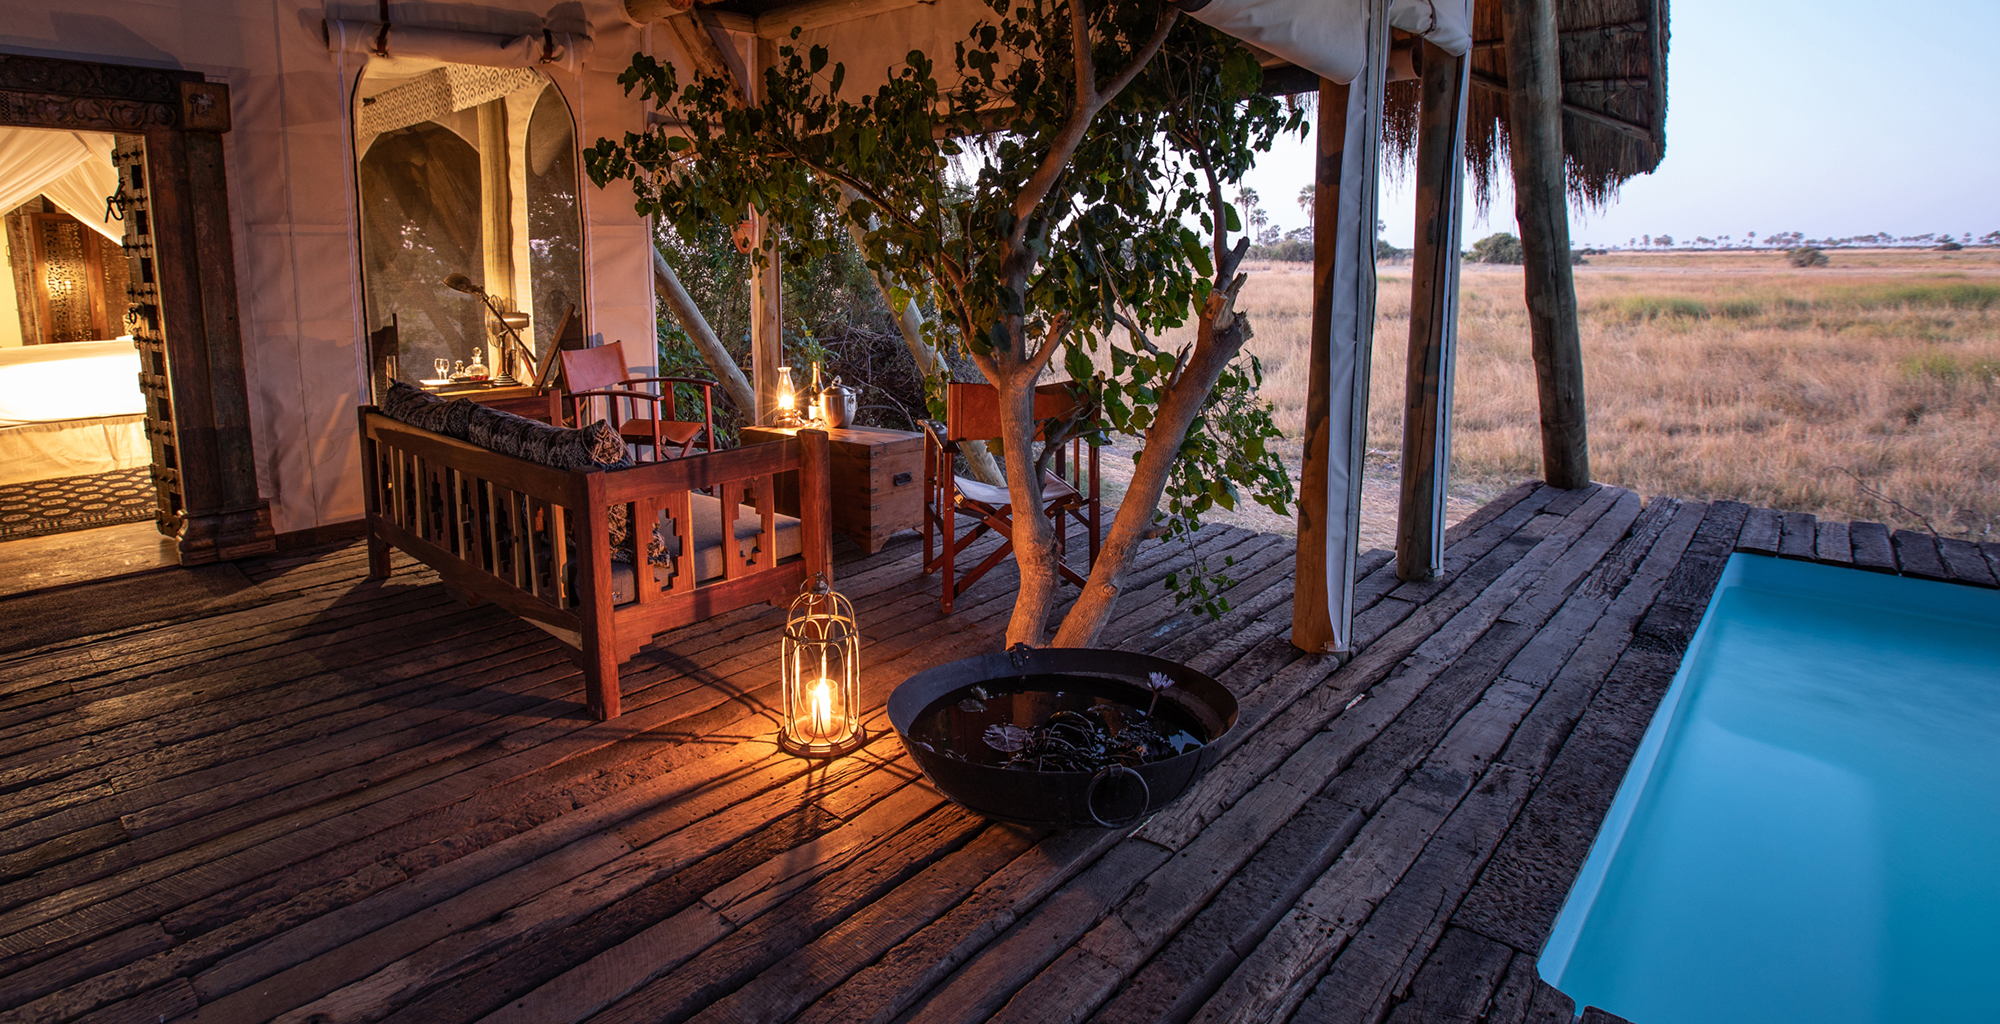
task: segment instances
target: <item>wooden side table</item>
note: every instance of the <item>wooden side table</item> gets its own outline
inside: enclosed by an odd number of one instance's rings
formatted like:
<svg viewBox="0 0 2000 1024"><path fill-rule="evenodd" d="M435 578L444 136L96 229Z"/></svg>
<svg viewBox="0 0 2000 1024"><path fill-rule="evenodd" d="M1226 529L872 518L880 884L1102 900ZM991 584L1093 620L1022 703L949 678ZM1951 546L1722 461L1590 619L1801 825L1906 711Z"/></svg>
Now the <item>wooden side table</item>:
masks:
<svg viewBox="0 0 2000 1024"><path fill-rule="evenodd" d="M859 426L827 430L831 461L832 528L871 554L881 550L891 534L901 529L921 529L922 522L923 434ZM752 426L740 429L742 445L766 443L796 436L801 427ZM798 514L797 473L780 475L775 485L777 510L785 514Z"/></svg>
<svg viewBox="0 0 2000 1024"><path fill-rule="evenodd" d="M557 393L552 389L537 388L529 385L495 386L484 384L446 385L426 389L446 398L466 398L476 403L544 422L558 422L558 412Z"/></svg>

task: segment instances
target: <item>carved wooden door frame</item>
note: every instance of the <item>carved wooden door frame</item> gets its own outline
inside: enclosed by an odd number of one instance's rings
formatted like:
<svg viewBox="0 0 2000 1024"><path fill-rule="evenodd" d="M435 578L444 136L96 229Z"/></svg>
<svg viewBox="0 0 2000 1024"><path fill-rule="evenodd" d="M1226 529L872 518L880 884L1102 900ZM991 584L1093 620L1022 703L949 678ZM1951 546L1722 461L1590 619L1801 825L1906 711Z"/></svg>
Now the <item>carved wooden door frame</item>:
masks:
<svg viewBox="0 0 2000 1024"><path fill-rule="evenodd" d="M155 481L163 490L161 531L175 537L182 564L200 564L267 552L275 549L269 503L258 495L247 398L221 137L230 127L229 88L193 72L0 54L0 125L97 131L144 137L143 165L129 163L120 169L127 196L128 255L133 263L130 324L142 343L142 389L147 391L148 427L155 432ZM178 514L167 513L170 498Z"/></svg>

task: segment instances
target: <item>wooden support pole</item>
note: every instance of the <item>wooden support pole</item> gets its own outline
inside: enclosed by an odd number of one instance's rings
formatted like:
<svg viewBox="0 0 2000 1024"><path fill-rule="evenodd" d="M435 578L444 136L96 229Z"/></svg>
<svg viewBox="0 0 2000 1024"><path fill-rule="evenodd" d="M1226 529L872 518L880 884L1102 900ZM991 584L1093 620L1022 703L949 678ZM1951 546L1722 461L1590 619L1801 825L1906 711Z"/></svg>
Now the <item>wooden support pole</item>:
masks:
<svg viewBox="0 0 2000 1024"><path fill-rule="evenodd" d="M756 397L755 421L760 424L775 423L780 365L784 365L781 339L780 270L776 248L763 254L764 265L760 267L753 262L749 278L752 373ZM753 236L760 240L775 229L763 214L752 211Z"/></svg>
<svg viewBox="0 0 2000 1024"><path fill-rule="evenodd" d="M1326 585L1328 478L1330 452L1329 385L1331 354L1331 295L1341 162L1349 87L1322 79L1319 87L1315 141L1316 155L1313 206L1313 315L1310 328L1309 381L1303 436L1303 459L1299 494L1292 643L1301 649L1317 653L1325 650L1334 640Z"/></svg>
<svg viewBox="0 0 2000 1024"><path fill-rule="evenodd" d="M828 434L823 431L808 429L799 432L800 456L800 499L801 545L806 564L807 575L822 574L830 586L834 581L834 569L831 557L831 460Z"/></svg>
<svg viewBox="0 0 2000 1024"><path fill-rule="evenodd" d="M1314 307L1299 516L1292 643L1314 653L1351 654L1353 591L1367 432L1368 393L1376 299L1375 250L1379 143L1388 54L1388 0L1371 0L1367 56L1361 75L1350 85L1321 82L1316 145L1314 240Z"/></svg>
<svg viewBox="0 0 2000 1024"><path fill-rule="evenodd" d="M1405 580L1431 580L1441 571L1457 312L1463 193L1462 176L1469 61L1425 42L1423 46L1417 161L1417 207L1397 545L1398 576Z"/></svg>
<svg viewBox="0 0 2000 1024"><path fill-rule="evenodd" d="M776 229L767 217L753 209L751 213L753 253L761 251L762 267L753 262L750 279L751 299L751 346L753 381L757 399L755 421L760 424L775 423L780 366L783 362L780 262L774 234ZM747 98L753 103L762 98L749 92L761 78L761 70L776 60L775 44L759 40L755 46L759 73L745 83Z"/></svg>
<svg viewBox="0 0 2000 1024"><path fill-rule="evenodd" d="M1550 485L1566 489L1586 486L1590 481L1581 347L1569 245L1563 144L1560 55L1553 0L1501 0L1502 24L1508 62L1510 154L1525 267L1525 293L1540 400L1544 477Z"/></svg>
<svg viewBox="0 0 2000 1024"><path fill-rule="evenodd" d="M516 309L513 222L513 203L508 145L509 139L507 106L504 96L476 107L480 162L482 265L483 286L488 296L503 309ZM504 338L481 337L481 360L497 374L511 358L504 346ZM487 322L483 309L478 322L484 327Z"/></svg>

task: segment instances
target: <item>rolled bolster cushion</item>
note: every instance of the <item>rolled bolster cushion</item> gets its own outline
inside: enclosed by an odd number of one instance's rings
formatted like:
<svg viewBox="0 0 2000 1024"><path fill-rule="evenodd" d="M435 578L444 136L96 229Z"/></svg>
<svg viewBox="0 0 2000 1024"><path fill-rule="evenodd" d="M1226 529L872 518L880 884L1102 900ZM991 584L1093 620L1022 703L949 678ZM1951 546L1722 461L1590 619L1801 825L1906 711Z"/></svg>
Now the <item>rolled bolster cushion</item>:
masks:
<svg viewBox="0 0 2000 1024"><path fill-rule="evenodd" d="M385 415L402 422L410 422L411 414L419 414L428 405L442 405L444 400L435 395L401 381L392 381L379 404L380 411Z"/></svg>
<svg viewBox="0 0 2000 1024"><path fill-rule="evenodd" d="M608 423L601 420L580 428L562 428L486 406L474 406L469 415L464 440L489 450L559 469L571 470L614 469L626 468L633 464L624 442Z"/></svg>
<svg viewBox="0 0 2000 1024"><path fill-rule="evenodd" d="M379 406L384 415L416 427L460 439L466 439L466 427L478 405L466 399L447 400L401 381L393 381Z"/></svg>

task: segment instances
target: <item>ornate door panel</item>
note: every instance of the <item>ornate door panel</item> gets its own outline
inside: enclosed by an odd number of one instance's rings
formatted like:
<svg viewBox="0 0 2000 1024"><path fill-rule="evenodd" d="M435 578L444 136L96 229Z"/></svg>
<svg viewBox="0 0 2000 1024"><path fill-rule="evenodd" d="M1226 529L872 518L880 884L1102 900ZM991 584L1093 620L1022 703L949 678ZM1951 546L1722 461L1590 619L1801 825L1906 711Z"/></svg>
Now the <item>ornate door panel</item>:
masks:
<svg viewBox="0 0 2000 1024"><path fill-rule="evenodd" d="M172 536L179 532L186 503L178 459L173 405L158 279L143 136L120 134L113 155L124 203L124 244L128 265L128 325L140 353L141 370L139 382L146 404L146 428L152 455L152 476L157 496L156 521L161 533Z"/></svg>
<svg viewBox="0 0 2000 1024"><path fill-rule="evenodd" d="M274 550L270 505L258 492L237 301L222 138L231 126L229 87L192 71L131 67L0 53L0 124L117 133L117 162L124 194L132 311L127 325L139 341L162 529L174 537L183 564L198 564Z"/></svg>

